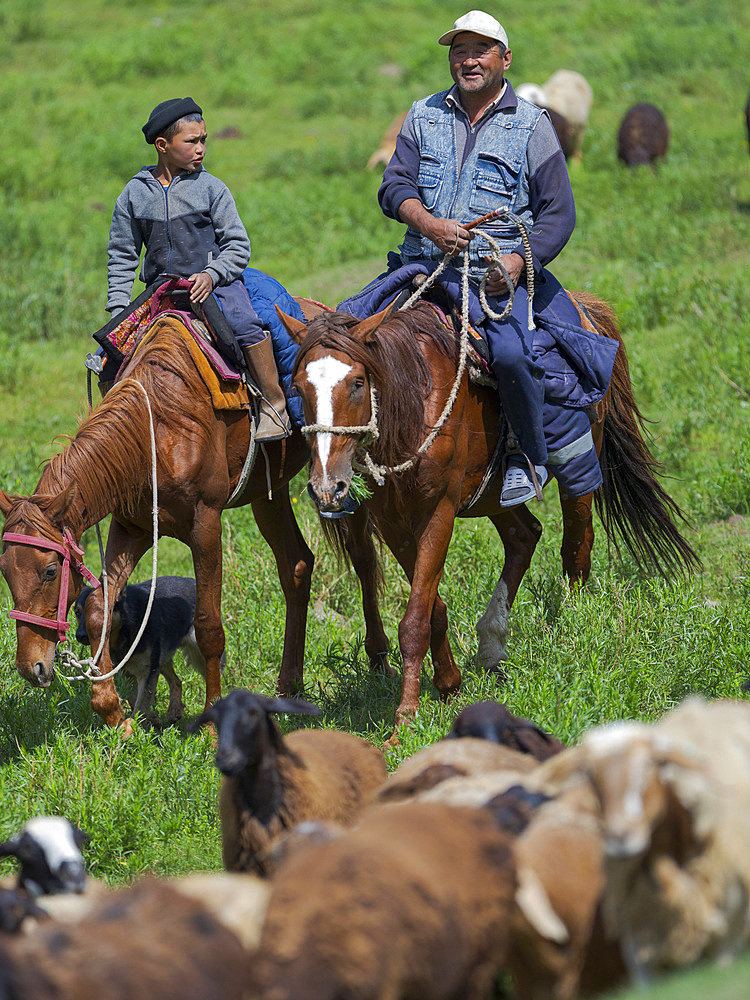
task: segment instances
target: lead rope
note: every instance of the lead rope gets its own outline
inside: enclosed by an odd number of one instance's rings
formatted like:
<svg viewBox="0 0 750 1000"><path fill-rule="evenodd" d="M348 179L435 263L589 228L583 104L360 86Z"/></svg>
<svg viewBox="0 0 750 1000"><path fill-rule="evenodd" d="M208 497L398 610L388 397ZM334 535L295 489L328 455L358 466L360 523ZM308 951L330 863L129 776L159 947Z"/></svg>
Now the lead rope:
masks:
<svg viewBox="0 0 750 1000"><path fill-rule="evenodd" d="M144 632L149 619L156 587L158 556L158 500L156 444L152 409L148 395L142 384L134 378L125 378L111 389L113 391L127 382L131 382L138 386L145 398L149 417L151 453L152 497L152 519L153 531L152 554L152 575L150 592L146 610L139 630L131 646L121 661L106 674L100 674L97 666L104 647L105 632L103 629L97 653L92 657L79 660L72 650L57 648L56 657L62 667L83 671L79 674L65 675L68 681L103 681L115 676L131 658ZM102 572L104 595L104 620L106 623L108 609L107 576L100 530L98 522L96 526L102 565ZM89 375L89 403L92 403Z"/></svg>
<svg viewBox="0 0 750 1000"><path fill-rule="evenodd" d="M363 454L363 466L379 487L384 485L386 475L400 473L411 468L432 445L450 415L457 396L466 366L469 348L469 253L464 251L462 270L462 316L458 365L453 387L440 416L430 433L410 459L398 465L389 467L375 464L368 450ZM515 297L515 288L505 267L501 261L502 251L495 239L483 230L475 230L475 234L482 237L490 246L492 263L486 269L480 282L479 297L483 312L492 320L501 321L510 315ZM506 217L519 228L524 249L528 300L528 330L534 330L533 311L534 279L533 260L526 225L515 213L505 212ZM494 266L501 271L509 291L508 303L502 313L497 313L489 306L485 289L488 271ZM371 398L372 406L370 423L362 427L343 428L314 426L304 428L305 432L321 432L358 434L362 431L375 429L373 440L377 439L376 410L376 392L371 384ZM456 254L448 252L436 269L421 284L401 307L400 311L410 308L432 285Z"/></svg>

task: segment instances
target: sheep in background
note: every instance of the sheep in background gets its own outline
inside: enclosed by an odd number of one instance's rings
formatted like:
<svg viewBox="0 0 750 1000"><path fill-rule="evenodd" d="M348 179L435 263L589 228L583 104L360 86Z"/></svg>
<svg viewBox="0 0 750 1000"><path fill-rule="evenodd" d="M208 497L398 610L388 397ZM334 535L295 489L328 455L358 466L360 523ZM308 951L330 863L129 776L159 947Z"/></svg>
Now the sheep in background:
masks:
<svg viewBox="0 0 750 1000"><path fill-rule="evenodd" d="M0 996L9 1000L107 1000L161 1000L178 997L182 1000L240 1000L247 997L246 986L251 957L231 931L212 915L206 905L156 880L146 879L133 886L112 891L80 922L62 926L50 921L32 935L4 939L0 944Z"/></svg>
<svg viewBox="0 0 750 1000"><path fill-rule="evenodd" d="M223 775L219 801L224 866L228 871L252 871L265 875L270 868L265 855L275 837L303 820L330 820L347 826L355 821L375 790L386 780L386 769L382 751L366 741L343 732L331 730L297 730L284 738L270 714L277 713L320 715L318 707L298 699L268 697L237 689L218 701L194 721L193 728L213 722L218 732L216 765Z"/></svg>
<svg viewBox="0 0 750 1000"><path fill-rule="evenodd" d="M415 803L369 809L357 826L329 843L310 846L289 858L271 882L271 897L255 965L261 1000L332 1000L350 996L362 1000L488 1000L496 974L504 966L515 879L509 839L498 826L490 810L465 810Z"/></svg>
<svg viewBox="0 0 750 1000"><path fill-rule="evenodd" d="M548 783L561 787L584 776L598 797L604 835L605 861L604 919L609 936L619 938L630 976L637 982L646 981L652 974L708 960L725 961L750 942L750 704L720 700L711 704L692 697L655 724L623 723L590 730L579 745L541 765Z"/></svg>
<svg viewBox="0 0 750 1000"><path fill-rule="evenodd" d="M618 157L629 167L652 164L659 158L666 154L669 142L669 129L663 113L651 103L640 103L631 107L624 116L618 131L617 146Z"/></svg>
<svg viewBox="0 0 750 1000"><path fill-rule="evenodd" d="M571 133L569 143L570 153L565 155L579 161L583 158L581 152L583 139L588 123L591 108L593 101L593 91L587 80L578 72L560 68L542 86L545 107L556 112L566 120Z"/></svg>
<svg viewBox="0 0 750 1000"><path fill-rule="evenodd" d="M404 112L395 117L387 129L384 135L380 146L370 157L367 163L367 169L373 169L377 166L381 165L384 167L388 164L395 150L397 139L403 124L406 118L407 112Z"/></svg>
<svg viewBox="0 0 750 1000"><path fill-rule="evenodd" d="M491 701L480 701L467 706L456 716L446 739L473 737L485 739L530 755L538 761L542 761L564 749L565 745L558 739L542 730L529 720L512 714L503 703Z"/></svg>
<svg viewBox="0 0 750 1000"><path fill-rule="evenodd" d="M545 92L539 85L532 83L525 83L516 88L517 96L546 111L549 116L566 160L572 156L574 151L574 136L569 123L565 117L557 111L548 106Z"/></svg>

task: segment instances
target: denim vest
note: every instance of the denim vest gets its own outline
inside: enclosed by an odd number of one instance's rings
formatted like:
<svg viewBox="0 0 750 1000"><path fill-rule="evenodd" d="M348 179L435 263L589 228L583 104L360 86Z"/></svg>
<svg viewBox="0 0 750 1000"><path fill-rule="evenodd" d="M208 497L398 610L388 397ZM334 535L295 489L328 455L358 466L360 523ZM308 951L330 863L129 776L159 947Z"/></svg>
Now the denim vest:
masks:
<svg viewBox="0 0 750 1000"><path fill-rule="evenodd" d="M437 218L455 218L466 223L499 208L508 208L531 227L533 220L529 205L529 180L526 168L526 152L529 141L542 111L520 98L517 107L494 112L480 130L476 143L460 171L456 145L457 111L446 99L448 90L416 102L413 108L413 120L420 151L420 160L417 184L423 206ZM443 253L428 239L409 226L399 250L404 265L420 259L442 260ZM499 221L482 227L497 241L503 253L510 253L520 242L520 233L515 225ZM487 267L481 257L490 251L487 242L476 237L469 245L471 277L479 277Z"/></svg>

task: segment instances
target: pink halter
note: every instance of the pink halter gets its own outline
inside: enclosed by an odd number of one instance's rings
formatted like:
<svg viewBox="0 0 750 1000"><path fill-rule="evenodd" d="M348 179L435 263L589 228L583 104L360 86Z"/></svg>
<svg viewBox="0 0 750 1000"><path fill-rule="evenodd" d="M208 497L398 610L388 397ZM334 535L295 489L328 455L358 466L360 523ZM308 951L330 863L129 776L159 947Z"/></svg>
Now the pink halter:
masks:
<svg viewBox="0 0 750 1000"><path fill-rule="evenodd" d="M75 541L69 529L63 528L63 543L40 537L7 532L3 534L0 540L28 545L45 550L55 551L63 555L63 562L57 616L54 620L14 610L10 610L10 617L17 620L58 630L58 641L64 641L69 624L67 620L67 600L68 596L71 564L91 585L95 590L102 584L83 564L83 550Z"/></svg>

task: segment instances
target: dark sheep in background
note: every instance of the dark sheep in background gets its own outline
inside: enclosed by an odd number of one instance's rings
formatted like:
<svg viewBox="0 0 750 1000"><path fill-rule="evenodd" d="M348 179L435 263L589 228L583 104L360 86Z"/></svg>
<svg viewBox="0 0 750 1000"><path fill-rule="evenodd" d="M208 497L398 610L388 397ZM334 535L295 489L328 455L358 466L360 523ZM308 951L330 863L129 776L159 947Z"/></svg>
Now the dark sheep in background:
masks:
<svg viewBox="0 0 750 1000"><path fill-rule="evenodd" d="M523 753L529 754L540 762L565 749L565 745L555 737L545 732L527 719L513 715L502 703L490 701L480 701L468 706L457 715L448 734L446 739L473 737L492 741Z"/></svg>
<svg viewBox="0 0 750 1000"><path fill-rule="evenodd" d="M618 157L629 167L654 163L659 158L666 154L669 142L669 131L666 120L662 112L652 104L643 102L635 105L626 112L619 129L617 143Z"/></svg>
<svg viewBox="0 0 750 1000"><path fill-rule="evenodd" d="M383 752L365 740L337 730L297 730L284 738L270 714L277 713L320 715L318 707L299 699L267 697L239 689L217 701L194 722L193 728L213 722L218 732L216 765L223 775L220 792L220 808L224 865L228 871L249 871L266 875L273 864L266 856L276 836L305 820L324 820L349 825L355 821L375 791L387 778Z"/></svg>

